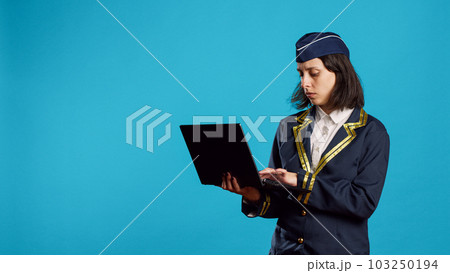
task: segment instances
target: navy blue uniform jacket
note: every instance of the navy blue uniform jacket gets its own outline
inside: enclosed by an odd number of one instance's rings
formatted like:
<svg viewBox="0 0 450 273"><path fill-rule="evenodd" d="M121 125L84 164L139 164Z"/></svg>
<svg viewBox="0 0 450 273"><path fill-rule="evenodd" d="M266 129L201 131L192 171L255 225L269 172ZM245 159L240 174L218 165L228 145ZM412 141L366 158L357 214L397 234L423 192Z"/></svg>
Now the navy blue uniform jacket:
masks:
<svg viewBox="0 0 450 273"><path fill-rule="evenodd" d="M262 190L261 199L256 203L242 202L242 210L245 215L252 217L279 218L272 238L270 254L369 254L368 219L376 208L381 195L387 170L389 153L389 137L383 124L360 108L355 108L348 120L338 131L324 152L315 171L311 170L310 136L314 127L315 107L287 117L280 122L275 136L269 164L270 168L282 168L298 174L298 186L289 188L290 193L285 190Z"/></svg>

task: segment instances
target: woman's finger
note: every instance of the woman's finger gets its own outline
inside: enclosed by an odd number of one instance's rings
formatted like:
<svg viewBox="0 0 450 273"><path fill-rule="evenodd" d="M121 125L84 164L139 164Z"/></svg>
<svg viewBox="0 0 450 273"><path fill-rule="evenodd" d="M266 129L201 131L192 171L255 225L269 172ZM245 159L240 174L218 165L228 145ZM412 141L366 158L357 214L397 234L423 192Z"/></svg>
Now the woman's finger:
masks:
<svg viewBox="0 0 450 273"><path fill-rule="evenodd" d="M276 173L275 169L271 168L267 168L259 172L260 177L263 179L267 178L268 179L273 179L273 175Z"/></svg>
<svg viewBox="0 0 450 273"><path fill-rule="evenodd" d="M233 185L232 187L231 180L231 175L228 171L227 173L226 178L226 186L228 190L234 192Z"/></svg>
<svg viewBox="0 0 450 273"><path fill-rule="evenodd" d="M239 193L241 190L236 178L234 177L232 177L232 185L235 191Z"/></svg>
<svg viewBox="0 0 450 273"><path fill-rule="evenodd" d="M221 181L221 186L223 189L227 189L225 187L225 174L222 174L221 178L222 182Z"/></svg>
<svg viewBox="0 0 450 273"><path fill-rule="evenodd" d="M275 170L272 168L266 168L258 172L261 174L267 174L272 172Z"/></svg>

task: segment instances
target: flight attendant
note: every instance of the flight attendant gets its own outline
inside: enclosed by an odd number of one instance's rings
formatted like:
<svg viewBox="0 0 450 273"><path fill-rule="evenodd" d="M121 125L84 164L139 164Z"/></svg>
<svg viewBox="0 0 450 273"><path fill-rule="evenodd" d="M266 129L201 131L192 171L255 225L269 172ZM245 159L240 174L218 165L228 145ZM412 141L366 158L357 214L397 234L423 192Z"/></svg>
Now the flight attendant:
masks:
<svg viewBox="0 0 450 273"><path fill-rule="evenodd" d="M242 212L249 217L279 218L273 235L269 254L369 254L368 220L378 205L387 172L389 152L389 135L381 122L363 110L364 102L363 91L358 77L349 59L349 50L340 36L334 33L325 33L309 33L300 38L296 44L296 54L297 68L301 79L291 99L300 112L287 117L281 121L276 132L269 162L269 167L259 172L260 177L278 181L283 186L279 189L269 188L258 189L251 187L240 188L235 177L227 172L222 178L222 188L229 191L242 195Z"/></svg>

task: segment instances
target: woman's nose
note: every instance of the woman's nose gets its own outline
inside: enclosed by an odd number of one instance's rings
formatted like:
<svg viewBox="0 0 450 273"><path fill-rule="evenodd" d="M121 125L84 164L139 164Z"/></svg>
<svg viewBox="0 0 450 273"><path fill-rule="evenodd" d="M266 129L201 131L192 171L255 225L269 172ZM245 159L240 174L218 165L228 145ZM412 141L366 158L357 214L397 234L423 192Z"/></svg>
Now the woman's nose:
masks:
<svg viewBox="0 0 450 273"><path fill-rule="evenodd" d="M310 86L310 81L309 77L304 76L302 79L302 84L301 86L303 89L311 87Z"/></svg>

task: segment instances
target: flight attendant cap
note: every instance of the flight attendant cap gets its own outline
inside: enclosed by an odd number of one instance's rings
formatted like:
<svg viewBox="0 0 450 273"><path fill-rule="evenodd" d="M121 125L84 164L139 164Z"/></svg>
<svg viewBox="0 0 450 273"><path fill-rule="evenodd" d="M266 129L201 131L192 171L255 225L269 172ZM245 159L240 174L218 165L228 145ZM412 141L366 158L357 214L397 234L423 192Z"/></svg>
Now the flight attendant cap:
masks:
<svg viewBox="0 0 450 273"><path fill-rule="evenodd" d="M296 44L296 61L301 63L319 57L326 55L332 54L336 54L340 53L345 55L349 58L349 51L346 45L340 36L335 33L331 32L326 32L322 33L316 32L306 34L299 39Z"/></svg>

